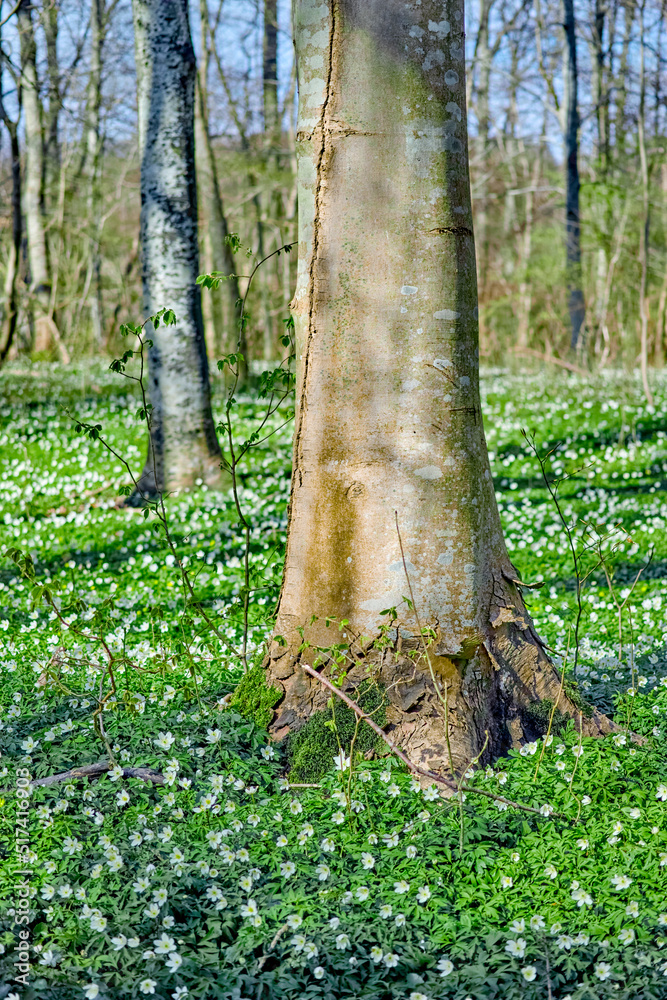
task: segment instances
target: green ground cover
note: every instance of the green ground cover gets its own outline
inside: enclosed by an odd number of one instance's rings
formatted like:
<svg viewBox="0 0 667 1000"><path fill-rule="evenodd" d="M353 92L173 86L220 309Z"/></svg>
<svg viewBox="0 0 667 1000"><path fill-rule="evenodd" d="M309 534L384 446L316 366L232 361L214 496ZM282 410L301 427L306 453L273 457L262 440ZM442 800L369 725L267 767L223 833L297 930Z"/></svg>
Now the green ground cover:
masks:
<svg viewBox="0 0 667 1000"><path fill-rule="evenodd" d="M584 380L568 376L487 373L483 381L485 423L496 487L511 555L523 580L544 583L526 597L539 628L582 698L613 714L622 730L603 740L580 739L565 727L470 775L469 784L542 811L535 815L471 793L460 804L419 785L387 756L330 769L316 788L289 788L286 752L226 699L241 677L243 542L230 497L206 491L172 498L167 505L178 555L187 559L201 605L185 605L174 560L150 517L114 506L126 476L98 443L75 431L77 418L96 425L139 472L145 441L126 382L99 368L36 367L9 367L0 374L0 544L20 549L33 559L36 583L50 588L58 608L33 603L34 590L9 558L0 563L0 763L1 785L0 999L159 998L470 998L667 998L667 647L667 378L656 379L654 409L645 406L638 382L620 373ZM279 590L289 482L289 424L253 452L241 474L243 503L252 523L251 661L260 659ZM103 712L105 736L120 767L152 767L164 775L164 786L120 776L117 769L90 782L73 781L35 789L30 801L32 971L28 988L16 983L15 777L23 767L36 779L105 758L107 751L93 724L106 646L115 658L117 693ZM533 431L541 452L560 442L551 474L571 477L559 487L564 517L572 529L587 579L579 607L569 541L521 430ZM238 406L239 437L249 430L261 404L249 395ZM578 616L581 638L574 675L574 634Z"/></svg>

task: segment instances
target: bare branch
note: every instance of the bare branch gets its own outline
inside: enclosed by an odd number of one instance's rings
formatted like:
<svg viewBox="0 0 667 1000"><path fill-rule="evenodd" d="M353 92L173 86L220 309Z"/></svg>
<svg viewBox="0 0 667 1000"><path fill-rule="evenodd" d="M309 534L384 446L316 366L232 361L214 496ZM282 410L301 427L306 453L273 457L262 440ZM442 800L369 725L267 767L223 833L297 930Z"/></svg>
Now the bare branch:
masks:
<svg viewBox="0 0 667 1000"><path fill-rule="evenodd" d="M83 778L94 777L101 775L109 771L114 766L110 761L104 760L95 763L74 768L68 771L38 779L31 783L32 787L44 787L67 781L79 780ZM126 767L122 769L122 778L136 778L159 785L165 785L164 775L154 769L142 767Z"/></svg>

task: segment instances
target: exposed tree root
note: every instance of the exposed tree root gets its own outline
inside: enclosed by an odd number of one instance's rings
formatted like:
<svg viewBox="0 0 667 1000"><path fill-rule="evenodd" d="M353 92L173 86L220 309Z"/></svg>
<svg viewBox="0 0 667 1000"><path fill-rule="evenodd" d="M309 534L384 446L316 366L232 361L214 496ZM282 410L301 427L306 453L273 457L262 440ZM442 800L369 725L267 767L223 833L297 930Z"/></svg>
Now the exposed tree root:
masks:
<svg viewBox="0 0 667 1000"><path fill-rule="evenodd" d="M400 747L411 764L437 775L450 771L450 752L456 774L461 774L482 749L487 731L490 738L482 760L486 762L540 736L543 731L535 721L534 707L548 701L590 737L614 732L618 727L594 707L583 711L561 687L559 674L548 657L522 601L517 585L499 567L490 581L486 620L475 632L475 642L463 634L458 652L446 647L437 628L428 649L430 668L418 634L408 635L403 627L392 650L378 649L372 642L350 647L349 667L341 689L349 696L369 674L387 689L386 734L393 745ZM277 740L300 728L312 712L325 708L328 694L307 668L312 666L316 653L294 643L285 647L274 642L267 665L267 681L284 691L271 730ZM328 675L328 664L325 659L323 674ZM447 712L442 704L446 695Z"/></svg>
<svg viewBox="0 0 667 1000"><path fill-rule="evenodd" d="M503 796L473 787L463 782L456 782L452 779L422 768L414 764L373 720L353 701L327 679L323 677L305 663L302 668L338 697L375 731L399 759L404 762L411 772L443 786L453 795L462 792L480 795L519 810L537 815L545 815L538 809L509 799ZM563 814L554 812L548 814L562 818L568 818Z"/></svg>

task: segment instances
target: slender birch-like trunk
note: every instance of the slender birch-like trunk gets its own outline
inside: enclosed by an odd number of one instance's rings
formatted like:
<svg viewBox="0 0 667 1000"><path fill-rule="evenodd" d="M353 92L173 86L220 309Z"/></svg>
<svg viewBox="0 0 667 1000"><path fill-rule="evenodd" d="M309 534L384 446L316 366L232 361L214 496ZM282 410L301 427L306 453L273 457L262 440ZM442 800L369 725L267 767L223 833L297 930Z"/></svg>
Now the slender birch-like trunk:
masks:
<svg viewBox="0 0 667 1000"><path fill-rule="evenodd" d="M463 0L426 0L410 6L399 0L296 0L295 17L300 94L298 131L299 267L293 306L297 343L297 405L288 543L278 619L267 665L268 680L282 690L272 731L280 738L326 704L328 693L298 667L316 653L300 651L302 628L307 641L325 646L357 636L358 666L347 675L347 689L362 680L369 663L387 688L392 737L414 761L446 769L448 736L457 768L481 750L487 728L493 753L532 732L526 705L541 698L556 699L559 681L524 607L504 542L484 438L478 382L478 308L468 163ZM417 616L406 601L410 583L421 625L434 630L430 659L439 685L448 685L449 731L425 658L405 655L419 648ZM393 654L374 648L390 608L396 608ZM349 622L340 635L325 627L326 616ZM397 517L404 549L407 581L396 526ZM560 709L574 713L574 706L561 696Z"/></svg>
<svg viewBox="0 0 667 1000"><path fill-rule="evenodd" d="M564 26L566 39L565 54L565 150L566 172L566 269L568 292L568 304L571 332L571 350L579 349L585 317L585 303L582 288L579 197L580 187L578 164L579 140L578 79L574 0L563 0Z"/></svg>
<svg viewBox="0 0 667 1000"><path fill-rule="evenodd" d="M35 331L33 349L39 353L51 350L53 343L53 320L50 314L50 301L51 287L44 219L43 179L44 175L42 109L40 101L36 62L36 47L32 11L29 0L23 0L17 11L17 18L20 41L21 69L21 91L24 120L25 148L25 179L23 187L23 205L26 223L30 277L30 288L34 306L34 321Z"/></svg>
<svg viewBox="0 0 667 1000"><path fill-rule="evenodd" d="M145 314L152 314L164 307L174 310L177 324L150 331L148 386L152 408L150 440L146 462L132 503L141 504L141 493L149 496L202 483L220 484L220 452L211 410L209 375L201 312L200 290L195 281L199 272L194 141L194 109L196 66L186 0L133 0L133 12L138 93L138 124L141 167L141 223L140 242Z"/></svg>

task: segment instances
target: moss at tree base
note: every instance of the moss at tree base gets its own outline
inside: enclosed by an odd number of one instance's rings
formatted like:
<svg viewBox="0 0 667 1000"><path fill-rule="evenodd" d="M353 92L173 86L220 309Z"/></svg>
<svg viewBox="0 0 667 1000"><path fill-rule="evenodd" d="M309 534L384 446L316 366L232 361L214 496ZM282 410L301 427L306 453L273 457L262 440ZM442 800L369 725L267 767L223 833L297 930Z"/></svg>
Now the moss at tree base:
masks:
<svg viewBox="0 0 667 1000"><path fill-rule="evenodd" d="M265 671L260 663L247 671L236 688L230 702L230 707L237 709L239 713L251 719L261 728L267 728L273 716L273 708L282 695L278 688L267 685Z"/></svg>
<svg viewBox="0 0 667 1000"><path fill-rule="evenodd" d="M578 682L572 678L565 677L563 688L566 695L570 700L581 712L585 719L590 719L593 714L594 708L583 696Z"/></svg>
<svg viewBox="0 0 667 1000"><path fill-rule="evenodd" d="M549 722L554 705L550 699L544 699L538 702L528 704L522 714L522 723L531 736L539 737L545 735L549 727ZM550 731L554 736L559 735L565 731L570 718L556 708L551 723Z"/></svg>
<svg viewBox="0 0 667 1000"><path fill-rule="evenodd" d="M300 730L289 735L287 742L287 753L290 770L290 779L295 782L318 782L332 767L340 747L349 755L357 718L353 710L336 698L334 706L314 713ZM384 692L380 686L365 681L352 695L361 708L381 727L386 721ZM366 753L376 748L382 741L366 722L361 721L354 746L355 752Z"/></svg>

